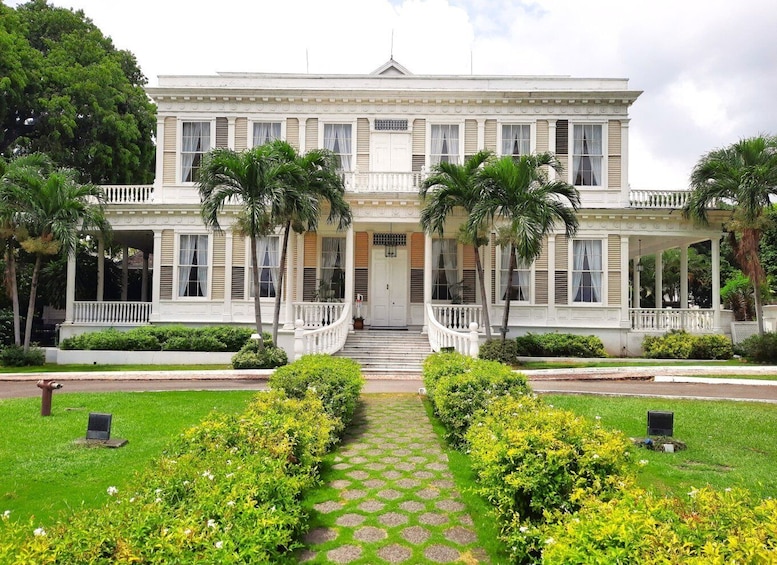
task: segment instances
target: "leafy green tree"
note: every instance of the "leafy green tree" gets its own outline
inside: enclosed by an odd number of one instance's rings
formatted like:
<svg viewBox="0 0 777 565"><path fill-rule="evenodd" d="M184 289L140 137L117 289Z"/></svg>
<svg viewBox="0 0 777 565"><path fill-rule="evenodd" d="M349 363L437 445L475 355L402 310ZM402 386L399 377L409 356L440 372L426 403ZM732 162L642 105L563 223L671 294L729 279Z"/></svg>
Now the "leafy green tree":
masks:
<svg viewBox="0 0 777 565"><path fill-rule="evenodd" d="M725 148L712 151L702 156L692 171L691 178L692 192L683 211L684 215L702 224L708 224L708 208L721 200L735 206L728 224L728 231L736 235L730 240L740 267L750 279L757 290L765 283L765 274L759 257L760 237L765 224L764 212L771 206L771 199L777 195L777 136L758 136L741 140ZM759 334L764 333L761 291L753 292L757 317Z"/></svg>
<svg viewBox="0 0 777 565"><path fill-rule="evenodd" d="M421 214L421 225L426 233L443 235L448 216L457 208L462 208L469 217L482 196L482 189L478 175L481 168L493 154L488 151L481 151L467 159L463 165L446 162L441 162L434 167L430 176L425 179L419 192L424 204ZM468 223L463 225L460 235L464 242L473 246L481 294L481 302L483 309L483 321L487 339L491 339L491 328L486 287L479 249L488 243L488 236L483 225L472 225Z"/></svg>
<svg viewBox="0 0 777 565"><path fill-rule="evenodd" d="M503 342L507 335L513 284L513 273L519 259L526 264L534 262L541 253L544 239L560 224L569 238L575 234L578 226L576 212L580 204L578 191L568 183L558 180L549 180L547 170L561 171L561 164L550 152L531 155L522 155L517 158L509 155L487 164L480 174L483 196L473 209L468 221L468 230L474 232L484 225L494 225L497 220L501 220L498 232L498 244L510 246L510 260L507 279L507 292L501 331Z"/></svg>
<svg viewBox="0 0 777 565"><path fill-rule="evenodd" d="M33 0L14 10L0 4L0 101L0 152L6 156L45 151L57 165L78 169L89 182L97 184L147 183L153 180L155 109L143 90L146 80L131 53L116 48L82 12L53 7L44 0Z"/></svg>

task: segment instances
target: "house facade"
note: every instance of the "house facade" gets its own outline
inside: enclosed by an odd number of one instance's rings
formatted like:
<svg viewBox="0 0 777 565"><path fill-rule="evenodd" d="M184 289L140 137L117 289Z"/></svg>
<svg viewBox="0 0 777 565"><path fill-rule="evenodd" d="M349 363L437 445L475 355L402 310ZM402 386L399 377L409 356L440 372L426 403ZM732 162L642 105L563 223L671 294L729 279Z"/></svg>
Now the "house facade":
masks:
<svg viewBox="0 0 777 565"><path fill-rule="evenodd" d="M577 187L581 196L580 227L574 238L567 238L561 229L547 238L541 256L531 265L521 265L515 275L509 327L511 335L557 331L600 335L611 355L637 354L644 333L678 328L719 333L724 326L719 301L719 244L722 216L706 229L694 225L679 213L688 192L629 189L629 109L640 94L623 79L590 79L561 76L416 76L393 60L368 75L317 75L222 73L211 76L160 76L158 86L147 90L158 107L156 181L150 186L105 186L106 210L117 244L144 252L142 300L111 302L75 295L75 261L69 263L66 319L59 329L62 337L101 327L129 327L142 324L253 324L254 312L249 241L234 229L239 207L225 207L221 233L207 229L202 221L196 179L203 154L215 147L228 147L239 151L280 137L301 151L324 147L336 153L354 220L349 230L339 232L322 221L318 231L291 235L282 299L280 344L293 351L294 335L311 334L315 351L335 325L341 342L353 328L352 317L363 317L366 328L404 328L437 336L439 332L482 332L484 306L495 329L501 322L506 293L508 251L492 241L481 250L489 305L481 305L473 248L456 242L457 227L466 219L462 213L451 218L443 237L425 235L420 226L419 186L430 169L441 161L460 162L483 148L504 155L551 151L564 165L560 178ZM686 283L681 282L680 308L666 309L658 299L654 308L642 309L632 289L640 287L640 256L679 247ZM710 239L713 259L713 308L704 310L689 304L687 278L688 245ZM280 236L272 235L259 242L260 292L265 330L270 329L278 276ZM656 268L656 288L660 288L661 268Z"/></svg>

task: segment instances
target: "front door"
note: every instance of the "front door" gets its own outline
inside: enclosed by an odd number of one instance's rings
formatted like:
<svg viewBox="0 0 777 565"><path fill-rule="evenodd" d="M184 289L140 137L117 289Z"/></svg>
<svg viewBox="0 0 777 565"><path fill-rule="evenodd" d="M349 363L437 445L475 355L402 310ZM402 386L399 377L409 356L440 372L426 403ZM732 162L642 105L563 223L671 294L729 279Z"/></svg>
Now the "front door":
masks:
<svg viewBox="0 0 777 565"><path fill-rule="evenodd" d="M372 317L371 325L377 327L405 327L407 323L408 284L407 275L407 249L399 247L396 251L396 257L386 257L384 247L372 249L372 283L370 300Z"/></svg>
<svg viewBox="0 0 777 565"><path fill-rule="evenodd" d="M372 158L371 171L378 172L403 172L408 173L411 169L411 138L409 134L405 133L378 133L376 132L372 134L371 140L373 145L371 153Z"/></svg>

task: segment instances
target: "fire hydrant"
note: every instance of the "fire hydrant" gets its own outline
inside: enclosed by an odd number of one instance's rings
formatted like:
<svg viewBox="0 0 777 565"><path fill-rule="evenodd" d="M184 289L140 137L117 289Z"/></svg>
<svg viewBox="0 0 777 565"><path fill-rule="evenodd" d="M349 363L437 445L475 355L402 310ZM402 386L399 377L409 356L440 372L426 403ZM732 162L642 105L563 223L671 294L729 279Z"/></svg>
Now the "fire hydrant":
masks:
<svg viewBox="0 0 777 565"><path fill-rule="evenodd" d="M51 412L52 394L54 390L63 388L61 384L52 380L39 380L36 386L42 390L41 405L41 416L50 416Z"/></svg>

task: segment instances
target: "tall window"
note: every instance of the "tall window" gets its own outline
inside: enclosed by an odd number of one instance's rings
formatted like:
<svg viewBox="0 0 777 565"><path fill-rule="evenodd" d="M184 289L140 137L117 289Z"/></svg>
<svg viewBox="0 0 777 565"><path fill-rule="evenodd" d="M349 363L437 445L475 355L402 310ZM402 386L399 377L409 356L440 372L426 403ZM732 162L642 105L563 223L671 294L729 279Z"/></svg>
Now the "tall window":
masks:
<svg viewBox="0 0 777 565"><path fill-rule="evenodd" d="M330 299L345 299L345 258L346 242L345 238L335 237L322 237L321 285L320 291L326 295L319 298Z"/></svg>
<svg viewBox="0 0 777 565"><path fill-rule="evenodd" d="M432 242L432 256L433 260L432 271L432 299L437 300L449 300L457 302L462 299L461 286L458 280L457 253L457 243L455 239L434 239Z"/></svg>
<svg viewBox="0 0 777 565"><path fill-rule="evenodd" d="M203 155L209 151L211 147L210 138L210 122L182 122L182 139L181 152L182 182L196 182L199 176L199 172Z"/></svg>
<svg viewBox="0 0 777 565"><path fill-rule="evenodd" d="M597 303L602 301L602 240L574 240L573 245L573 256L572 289L574 302L581 303Z"/></svg>
<svg viewBox="0 0 777 565"><path fill-rule="evenodd" d="M502 155L514 155L512 156L526 155L530 153L530 135L531 129L529 125L502 125Z"/></svg>
<svg viewBox="0 0 777 565"><path fill-rule="evenodd" d="M452 163L458 163L459 157L459 130L458 125L431 125L431 153L430 157L431 165L435 165L441 162Z"/></svg>
<svg viewBox="0 0 777 565"><path fill-rule="evenodd" d="M208 235L181 235L180 239L178 275L178 296L183 297L207 297L208 263Z"/></svg>
<svg viewBox="0 0 777 565"><path fill-rule="evenodd" d="M602 179L602 125L584 124L586 125L574 125L573 132L573 185L578 186L600 186Z"/></svg>
<svg viewBox="0 0 777 565"><path fill-rule="evenodd" d="M281 138L281 122L255 122L253 125L253 146L259 146Z"/></svg>
<svg viewBox="0 0 777 565"><path fill-rule="evenodd" d="M352 162L352 131L351 124L324 124L324 148L332 152L336 155L339 169L346 171L350 171Z"/></svg>
<svg viewBox="0 0 777 565"><path fill-rule="evenodd" d="M276 296L276 290L278 282L279 264L280 264L279 245L280 238L277 236L270 236L257 239L257 260L260 266L259 273L259 294L260 298L270 298ZM253 278L249 282L250 287L249 296L254 297Z"/></svg>
<svg viewBox="0 0 777 565"><path fill-rule="evenodd" d="M513 271L512 278L512 286L510 299L518 301L530 301L531 275L530 267L519 261ZM507 300L509 266L511 257L510 246L501 246L500 263L499 294L502 300Z"/></svg>

